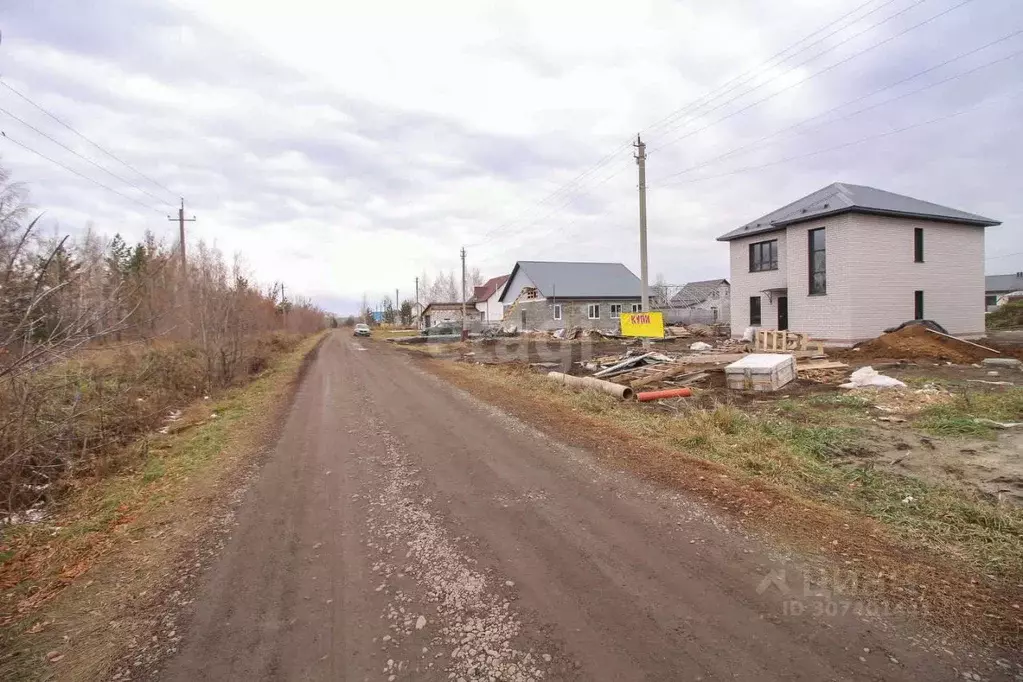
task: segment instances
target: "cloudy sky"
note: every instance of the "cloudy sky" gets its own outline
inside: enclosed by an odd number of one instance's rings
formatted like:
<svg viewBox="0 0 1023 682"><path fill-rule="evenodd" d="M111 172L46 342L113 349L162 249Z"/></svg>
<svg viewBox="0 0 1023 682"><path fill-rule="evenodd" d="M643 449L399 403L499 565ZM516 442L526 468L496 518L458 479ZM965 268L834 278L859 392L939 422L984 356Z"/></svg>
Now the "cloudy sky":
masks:
<svg viewBox="0 0 1023 682"><path fill-rule="evenodd" d="M488 276L507 272L517 259L620 260L638 272L637 179L630 141L639 131L648 145L650 269L674 283L727 275L727 248L714 237L835 180L872 185L1003 220L987 234L988 273L1023 271L1023 194L1019 178L1023 141L1023 4L1016 0L787 0L776 2L678 0L412 1L106 0L0 0L0 78L148 177L152 183L112 160L7 88L0 87L0 162L31 186L33 202L66 232L86 226L137 237L149 229L171 241L176 227L165 218L181 195L198 218L190 234L242 255L259 280L280 280L337 313L354 310L365 292L373 301L396 288L411 294L415 274L459 268L458 249L465 244L469 263ZM100 188L12 143L31 147L138 202ZM43 137L10 113L113 172L115 178Z"/></svg>

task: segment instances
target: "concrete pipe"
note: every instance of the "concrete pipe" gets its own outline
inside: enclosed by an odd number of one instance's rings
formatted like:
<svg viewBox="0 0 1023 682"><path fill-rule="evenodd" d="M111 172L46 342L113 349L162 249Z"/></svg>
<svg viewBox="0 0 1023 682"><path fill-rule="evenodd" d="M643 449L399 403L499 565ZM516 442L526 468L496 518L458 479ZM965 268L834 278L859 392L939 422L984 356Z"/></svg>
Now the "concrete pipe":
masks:
<svg viewBox="0 0 1023 682"><path fill-rule="evenodd" d="M558 372L549 372L548 378L578 389L589 389L601 391L615 396L623 400L627 400L632 398L634 394L633 390L629 387L590 377L577 377Z"/></svg>

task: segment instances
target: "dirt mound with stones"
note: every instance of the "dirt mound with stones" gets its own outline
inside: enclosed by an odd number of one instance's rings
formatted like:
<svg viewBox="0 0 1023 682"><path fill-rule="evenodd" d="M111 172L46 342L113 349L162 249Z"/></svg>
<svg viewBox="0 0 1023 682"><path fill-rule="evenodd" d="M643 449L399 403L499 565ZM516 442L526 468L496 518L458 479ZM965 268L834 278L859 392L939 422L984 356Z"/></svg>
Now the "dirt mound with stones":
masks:
<svg viewBox="0 0 1023 682"><path fill-rule="evenodd" d="M865 358L923 360L947 361L958 364L972 364L989 357L1006 357L996 352L983 349L958 340L947 338L934 333L921 326L909 326L895 332L883 334L875 339L856 345L855 357Z"/></svg>

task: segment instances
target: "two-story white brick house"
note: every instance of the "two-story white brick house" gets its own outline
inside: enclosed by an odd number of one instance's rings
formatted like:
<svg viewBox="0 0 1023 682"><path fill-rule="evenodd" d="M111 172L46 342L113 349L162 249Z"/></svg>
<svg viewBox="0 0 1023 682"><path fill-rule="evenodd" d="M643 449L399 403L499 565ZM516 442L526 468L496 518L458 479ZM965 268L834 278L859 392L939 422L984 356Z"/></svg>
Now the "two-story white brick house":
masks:
<svg viewBox="0 0 1023 682"><path fill-rule="evenodd" d="M733 337L741 336L747 327L794 330L836 344L850 344L878 336L884 329L912 319L933 319L958 336L975 337L984 335L984 228L1001 223L985 217L865 186L835 183L717 238L730 243L731 329Z"/></svg>

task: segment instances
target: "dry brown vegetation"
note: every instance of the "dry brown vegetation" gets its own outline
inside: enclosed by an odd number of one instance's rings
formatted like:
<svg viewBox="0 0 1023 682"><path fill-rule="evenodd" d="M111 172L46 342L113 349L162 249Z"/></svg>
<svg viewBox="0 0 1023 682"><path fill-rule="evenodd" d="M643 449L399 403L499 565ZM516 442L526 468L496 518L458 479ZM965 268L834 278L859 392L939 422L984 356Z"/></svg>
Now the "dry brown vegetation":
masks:
<svg viewBox="0 0 1023 682"><path fill-rule="evenodd" d="M37 216L30 214L25 188L12 182L8 172L0 168L0 518L53 498L85 477L104 474L117 467L124 447L165 419L169 411L263 372L274 355L292 349L299 338L324 327L324 313L307 302L282 299L279 287L260 288L249 279L237 258L230 265L219 251L200 242L190 246L187 268L183 267L177 246L165 244L150 234L134 245L118 235L107 238L91 230L76 238L44 235Z"/></svg>

